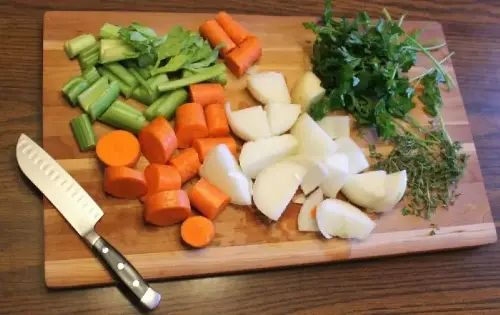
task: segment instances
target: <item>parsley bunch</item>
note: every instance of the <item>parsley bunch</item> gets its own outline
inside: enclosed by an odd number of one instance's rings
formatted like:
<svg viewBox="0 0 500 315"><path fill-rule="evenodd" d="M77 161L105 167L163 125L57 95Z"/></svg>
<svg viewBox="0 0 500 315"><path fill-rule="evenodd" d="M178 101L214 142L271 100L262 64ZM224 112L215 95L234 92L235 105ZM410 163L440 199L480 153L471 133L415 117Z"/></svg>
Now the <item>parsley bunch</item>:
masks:
<svg viewBox="0 0 500 315"><path fill-rule="evenodd" d="M430 49L437 49L445 45L440 44L425 48L418 40L423 30L417 30L407 33L401 28L405 15L395 22L384 8L383 15L375 24L365 12L359 13L354 20L350 21L345 18L334 20L331 4L331 0L326 0L326 8L320 23L308 22L303 25L317 35L313 48L312 63L314 72L321 80L326 92L321 100L311 105L311 116L318 121L331 111L343 110L352 115L359 127L375 127L380 137L391 142L394 149L385 157L377 153L374 146L370 146L371 157L375 159L374 169L384 170L390 173L405 170L408 174L408 189L406 193L406 205L402 211L404 215L411 214L429 219L439 206L448 207L457 196L455 190L459 179L463 176L467 161L468 155L460 152L462 143L452 141L444 125L441 115L442 98L439 84L444 83L450 89L455 85L449 75L441 66L453 53L439 62L430 54ZM414 87L419 85L423 86L423 92L418 96L424 105L424 111L432 118L430 127L424 127L411 117L410 110L414 108L413 97L417 95ZM416 78L408 79L405 75L416 62L417 53L423 53L434 63L434 67Z"/></svg>

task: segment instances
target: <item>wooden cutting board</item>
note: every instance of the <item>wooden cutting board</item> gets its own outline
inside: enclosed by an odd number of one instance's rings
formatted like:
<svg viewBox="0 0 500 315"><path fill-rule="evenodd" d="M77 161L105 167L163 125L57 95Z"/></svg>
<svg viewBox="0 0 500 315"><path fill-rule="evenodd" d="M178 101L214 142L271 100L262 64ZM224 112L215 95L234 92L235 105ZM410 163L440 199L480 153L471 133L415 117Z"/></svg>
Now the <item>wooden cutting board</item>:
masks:
<svg viewBox="0 0 500 315"><path fill-rule="evenodd" d="M377 226L373 234L364 242L352 242L338 239L326 240L315 233L299 233L297 229L297 215L301 205L291 204L278 222L272 224L252 207L228 207L215 219L216 237L212 247L200 250L190 250L181 243L178 226L164 228L146 225L143 221L140 201L122 200L106 196L102 189L102 170L93 153L79 153L68 122L80 113L79 108L73 108L64 100L60 91L62 85L72 76L80 73L78 63L67 59L62 49L64 41L83 33L97 34L104 22L125 25L137 21L147 24L161 34L166 33L172 26L180 24L194 31L206 19L213 18L214 14L110 12L49 12L45 14L43 46L43 146L88 192L102 208L105 214L97 226L97 231L122 252L146 279L158 279L327 262L460 248L495 242L497 237L463 101L458 89L443 94L444 102L443 116L452 138L464 142L464 150L471 155L467 171L457 191L462 194L455 205L448 210L440 209L430 222L416 217L402 215L399 209L375 218ZM48 287L63 287L110 283L112 279L86 246L48 201L44 201L45 280ZM258 71L272 70L283 72L291 88L303 72L310 68L310 56L314 35L304 29L300 23L314 19L310 17L281 17L236 15L239 21L263 41L263 55L258 65ZM227 87L227 96L234 108L256 104L245 89L245 78L238 80L230 74L230 82ZM439 23L409 22L405 24L409 29L429 24L422 40L438 39L443 42L445 38ZM421 73L430 63L426 60L420 60L410 75ZM99 137L111 129L96 122L95 131ZM427 120L420 110L415 110L414 114L422 123ZM439 60L449 53L446 48L434 54ZM444 65L455 79L451 62ZM147 162L142 158L137 168L143 169ZM439 227L432 236L431 222ZM367 144L359 138L355 140L366 149Z"/></svg>

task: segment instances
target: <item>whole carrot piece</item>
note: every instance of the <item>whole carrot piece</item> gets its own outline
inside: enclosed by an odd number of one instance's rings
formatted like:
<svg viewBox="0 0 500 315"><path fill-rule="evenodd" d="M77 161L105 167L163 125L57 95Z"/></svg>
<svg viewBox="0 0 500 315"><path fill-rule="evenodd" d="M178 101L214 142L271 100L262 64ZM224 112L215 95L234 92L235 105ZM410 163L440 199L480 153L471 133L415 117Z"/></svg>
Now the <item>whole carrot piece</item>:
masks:
<svg viewBox="0 0 500 315"><path fill-rule="evenodd" d="M229 53L226 58L226 64L233 74L240 78L252 64L259 60L262 54L262 50L260 41L254 36L249 36L236 48Z"/></svg>
<svg viewBox="0 0 500 315"><path fill-rule="evenodd" d="M145 201L145 206L144 217L146 222L160 226L167 226L176 224L181 222L188 218L191 213L191 206L186 192L182 190L171 190L160 192L149 197Z"/></svg>
<svg viewBox="0 0 500 315"><path fill-rule="evenodd" d="M184 183L198 174L199 169L201 166L200 160L197 151L193 148L188 148L179 153L178 155L171 158L168 163L177 169L179 173L181 178L181 182Z"/></svg>
<svg viewBox="0 0 500 315"><path fill-rule="evenodd" d="M208 20L202 24L199 28L199 32L201 36L209 41L210 45L214 48L221 43L225 43L225 45L220 51L221 56L225 56L232 50L237 46L224 31L220 25L216 21L212 19L213 20Z"/></svg>
<svg viewBox="0 0 500 315"><path fill-rule="evenodd" d="M224 93L224 89L222 85L215 83L202 83L198 84L194 84L189 87L190 98L193 103L198 103L204 107L210 104L216 103L221 104L225 104L226 100Z"/></svg>
<svg viewBox="0 0 500 315"><path fill-rule="evenodd" d="M106 134L99 139L96 146L96 154L99 160L107 166L121 166L134 167L137 163L141 153L139 142L133 134L127 131L121 130L115 130Z"/></svg>
<svg viewBox="0 0 500 315"><path fill-rule="evenodd" d="M195 139L208 137L208 129L206 123L203 107L197 103L186 103L179 107L176 112L176 122L175 126L178 143L178 148L189 148Z"/></svg>
<svg viewBox="0 0 500 315"><path fill-rule="evenodd" d="M140 146L143 154L150 163L165 164L173 154L178 147L178 143L176 135L168 120L162 117L157 117L147 126L140 131L138 135Z"/></svg>
<svg viewBox="0 0 500 315"><path fill-rule="evenodd" d="M208 131L209 137L225 137L229 135L230 131L224 105L216 103L205 106L204 110Z"/></svg>
<svg viewBox="0 0 500 315"><path fill-rule="evenodd" d="M213 222L206 218L202 216L194 216L185 220L181 226L181 237L184 242L189 245L195 248L201 248L205 247L210 244L213 240L215 236L215 228Z"/></svg>
<svg viewBox="0 0 500 315"><path fill-rule="evenodd" d="M222 28L229 37L236 45L240 45L247 37L251 35L249 31L244 28L241 24L234 19L225 11L220 11L216 16L216 21Z"/></svg>
<svg viewBox="0 0 500 315"><path fill-rule="evenodd" d="M228 147L232 154L236 157L237 147L236 143L234 139L230 137L224 137L220 138L214 138L196 139L193 143L193 147L198 154L200 160L203 164L204 159L212 149L216 146L220 144L224 144Z"/></svg>
<svg viewBox="0 0 500 315"><path fill-rule="evenodd" d="M134 199L142 196L147 193L147 186L145 178L142 172L126 167L121 166L117 167L106 167L104 174L104 190L111 195L116 197L130 199Z"/></svg>
<svg viewBox="0 0 500 315"><path fill-rule="evenodd" d="M195 184L190 193L189 197L191 204L197 209L206 217L211 220L215 218L218 213L228 205L231 199L228 195L225 194L216 187L208 182L208 181L202 178Z"/></svg>
<svg viewBox="0 0 500 315"><path fill-rule="evenodd" d="M150 164L145 168L144 173L148 189L147 194L142 198L147 198L159 192L169 190L177 190L181 189L181 177L179 173L175 167L167 165L155 164Z"/></svg>

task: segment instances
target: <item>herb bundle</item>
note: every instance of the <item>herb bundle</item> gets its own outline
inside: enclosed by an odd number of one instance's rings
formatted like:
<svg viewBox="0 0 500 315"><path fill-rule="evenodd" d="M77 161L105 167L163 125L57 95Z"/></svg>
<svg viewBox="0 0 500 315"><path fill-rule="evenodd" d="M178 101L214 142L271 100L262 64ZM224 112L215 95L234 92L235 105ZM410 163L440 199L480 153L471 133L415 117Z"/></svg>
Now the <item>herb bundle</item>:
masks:
<svg viewBox="0 0 500 315"><path fill-rule="evenodd" d="M320 23L308 22L304 23L304 27L311 30L317 35L313 48L312 63L314 72L321 80L326 92L321 100L311 105L311 116L317 120L323 118L329 111L344 110L352 115L358 127L375 127L379 136L393 144L393 150L386 158L377 153L371 145L371 155L378 162L372 167L392 172L406 169L409 177L406 204L402 214L411 214L429 218L439 206L447 207L455 198L454 188L464 172L468 155L459 152L462 144L456 142L452 142L443 124L440 111L443 102L441 96L440 84L445 83L450 90L454 85L453 80L441 65L451 54L439 63L431 54L430 50L445 46L440 44L425 48L418 40L423 30L417 30L407 33L402 27L405 15L395 22L384 8L383 12L384 16L374 24L366 12L359 13L354 20L350 21L346 18L334 20L330 0L325 0L326 8ZM418 96L424 105L424 110L437 124L437 128L424 127L410 116L410 112L415 106L413 99L417 94L415 88L419 85L423 86L423 93ZM405 74L415 65L418 52L425 54L434 63L434 67L411 81Z"/></svg>

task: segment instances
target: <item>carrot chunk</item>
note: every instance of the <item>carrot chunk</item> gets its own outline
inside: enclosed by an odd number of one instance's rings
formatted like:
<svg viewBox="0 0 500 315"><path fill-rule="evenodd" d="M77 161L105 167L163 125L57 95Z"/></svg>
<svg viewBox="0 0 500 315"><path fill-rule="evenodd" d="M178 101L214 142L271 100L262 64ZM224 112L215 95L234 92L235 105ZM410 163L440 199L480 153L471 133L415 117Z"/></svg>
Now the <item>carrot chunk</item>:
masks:
<svg viewBox="0 0 500 315"><path fill-rule="evenodd" d="M221 48L220 52L221 56L225 56L232 50L237 46L224 31L220 25L216 21L212 19L213 20L208 20L202 24L199 28L199 32L201 36L209 41L210 45L214 48L221 43L225 43L225 46Z"/></svg>
<svg viewBox="0 0 500 315"><path fill-rule="evenodd" d="M199 157L197 151L193 148L189 148L184 150L177 155L170 159L169 164L176 168L179 173L181 178L181 182L184 183L195 176L198 172L201 165Z"/></svg>
<svg viewBox="0 0 500 315"><path fill-rule="evenodd" d="M257 38L253 36L249 36L239 46L229 53L226 59L226 64L233 74L234 74L238 77L242 76L250 66L260 59L262 52L261 43Z"/></svg>
<svg viewBox="0 0 500 315"><path fill-rule="evenodd" d="M229 135L230 131L229 124L228 126L228 121L225 110L223 104L218 103L208 105L204 108L208 131L210 137L224 137Z"/></svg>
<svg viewBox="0 0 500 315"><path fill-rule="evenodd" d="M144 200L152 195L162 191L171 190L177 190L181 189L181 177L179 173L175 167L167 165L153 164L149 164L144 171L146 182L148 187L148 191L146 195L142 197Z"/></svg>
<svg viewBox="0 0 500 315"><path fill-rule="evenodd" d="M177 148L178 142L176 135L169 122L163 117L157 117L147 126L140 131L138 136L141 149L143 154L150 163L165 164L173 154Z"/></svg>
<svg viewBox="0 0 500 315"><path fill-rule="evenodd" d="M119 198L134 199L142 196L146 194L148 189L145 178L142 172L127 167L119 166L117 167L106 167L104 175L104 190L111 195Z"/></svg>
<svg viewBox="0 0 500 315"><path fill-rule="evenodd" d="M191 212L191 208L188 197L185 191L181 190L170 190L166 191L160 192L149 197L145 200L145 206L144 217L146 222L160 226L167 226L176 224L181 222L188 218Z"/></svg>
<svg viewBox="0 0 500 315"><path fill-rule="evenodd" d="M225 194L216 187L208 182L208 181L202 178L195 184L190 193L189 197L191 204L197 209L206 217L211 220L215 218L218 213L228 205L231 199L228 195Z"/></svg>
<svg viewBox="0 0 500 315"><path fill-rule="evenodd" d="M225 11L220 11L216 16L216 21L222 28L229 37L236 45L240 45L247 37L251 35L249 31L244 28L241 24L234 19Z"/></svg>
<svg viewBox="0 0 500 315"><path fill-rule="evenodd" d="M226 144L229 149L234 156L236 156L237 147L236 143L234 139L230 137L225 137L221 138L214 138L196 139L193 143L193 147L198 154L200 160L203 164L204 159L211 150L216 146L220 144Z"/></svg>
<svg viewBox="0 0 500 315"><path fill-rule="evenodd" d="M198 103L204 107L211 104L216 103L221 104L225 104L226 100L224 93L224 89L221 84L213 83L202 83L198 84L194 84L189 87L190 98L193 103Z"/></svg>
<svg viewBox="0 0 500 315"><path fill-rule="evenodd" d="M189 148L195 139L208 137L208 130L203 109L201 105L197 103L186 103L179 107L176 112L176 134L179 148Z"/></svg>

